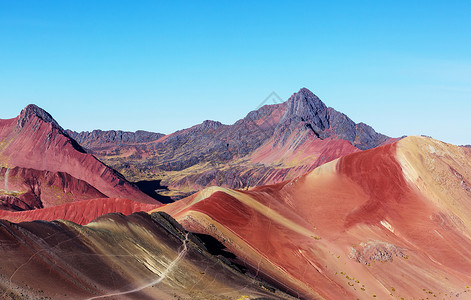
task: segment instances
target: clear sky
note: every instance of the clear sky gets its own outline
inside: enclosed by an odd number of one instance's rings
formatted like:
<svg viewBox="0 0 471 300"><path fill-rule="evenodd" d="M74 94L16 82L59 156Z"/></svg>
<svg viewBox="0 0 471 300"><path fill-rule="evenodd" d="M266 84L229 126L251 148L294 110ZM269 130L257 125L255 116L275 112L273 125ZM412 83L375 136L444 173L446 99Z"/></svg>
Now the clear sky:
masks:
<svg viewBox="0 0 471 300"><path fill-rule="evenodd" d="M35 103L49 112L63 127L79 131L97 129L145 130L168 133L211 119L231 124L253 110L273 91L285 99L302 87L310 89L328 105L346 114L356 122L364 121L382 133L392 136L423 134L454 144L471 144L471 1L208 1L24 1L0 1L0 118L14 118L28 103Z"/></svg>

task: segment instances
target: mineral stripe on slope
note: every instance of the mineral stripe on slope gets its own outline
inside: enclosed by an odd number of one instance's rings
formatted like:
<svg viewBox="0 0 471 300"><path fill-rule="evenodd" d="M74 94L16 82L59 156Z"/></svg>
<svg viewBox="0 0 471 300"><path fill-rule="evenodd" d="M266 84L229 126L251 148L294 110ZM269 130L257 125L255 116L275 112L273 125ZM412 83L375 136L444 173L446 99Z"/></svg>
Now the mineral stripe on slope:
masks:
<svg viewBox="0 0 471 300"><path fill-rule="evenodd" d="M248 194L234 190L225 188L219 187L214 186L206 189L196 195L192 202L187 205L187 208L207 198L211 197L214 193L218 192L222 192L233 197L242 203L252 208L269 219L270 219L302 235L310 237L315 234L315 233L285 217L279 213L265 205L257 201Z"/></svg>
<svg viewBox="0 0 471 300"><path fill-rule="evenodd" d="M471 285L470 243L466 215L460 216L452 213L471 199L467 186L470 180L469 156L463 152L455 152L453 146L427 139L411 137L392 145L350 155L320 167L307 175L283 184L256 188L251 191L228 194L221 190L214 192L206 191L209 197L195 195L162 208L178 218L184 218L184 224L190 228L195 228L218 237L218 231L231 230L272 263L279 266L327 299L372 298L387 299L392 293L394 298L410 298L419 299L436 295L467 295L467 286ZM271 220L272 214L264 215L254 205L255 201L275 211L280 215L303 227L311 229L318 234L311 238L292 230L279 222ZM413 181L405 177L405 168L397 157L405 149L414 155L411 165L418 175ZM259 271L277 279L277 271L262 263ZM293 289L314 296L310 291L290 280L287 284ZM229 240L221 240L239 256L244 257L243 249L237 251L237 244L231 245ZM190 222L193 213L209 215L204 224L198 224L203 218L194 218L194 224ZM443 188L449 198L430 198ZM259 256L245 258L256 267ZM247 194L251 199L241 200L238 193ZM220 225L212 227L212 219ZM424 147L413 148L418 143ZM437 152L441 146L443 155Z"/></svg>
<svg viewBox="0 0 471 300"><path fill-rule="evenodd" d="M228 248L251 265L255 270L260 267L259 255L267 258L270 263L267 269L260 271L274 280L286 284L290 283L288 290L295 290L304 298L323 298L315 291L318 283L325 290L331 291L339 291L345 297L350 297L349 292L338 288L337 282L330 280L320 280L327 275L320 272L319 266L303 257L302 252L312 253L322 252L329 247L313 233L305 236L306 230L298 231L298 226L285 226L277 220L272 219L240 201L236 198L226 195L221 192L217 192L198 202L189 209L182 208L181 213L174 213L177 219L184 224L192 224L192 221L199 220L193 218L192 212L207 214L210 219L223 224L229 231L234 233L248 245L260 253L254 257L248 257L246 247L240 250L238 242L232 242L224 237L220 237L218 233L212 232L216 225L211 223L207 225L209 229L203 233L214 235L225 243ZM162 207L162 210L170 212L173 204ZM289 275L289 280L279 272L279 268ZM193 231L197 231L201 228L189 226ZM315 281L316 286L312 286ZM293 223L289 220L288 224ZM327 295L332 294L328 291ZM340 293L336 292L333 295Z"/></svg>

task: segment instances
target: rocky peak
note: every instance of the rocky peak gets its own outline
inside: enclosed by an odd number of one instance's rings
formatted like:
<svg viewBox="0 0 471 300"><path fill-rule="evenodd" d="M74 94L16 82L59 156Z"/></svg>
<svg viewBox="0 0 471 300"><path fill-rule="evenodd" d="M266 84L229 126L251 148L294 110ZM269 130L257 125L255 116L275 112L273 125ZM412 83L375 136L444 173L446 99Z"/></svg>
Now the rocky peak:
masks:
<svg viewBox="0 0 471 300"><path fill-rule="evenodd" d="M314 94L309 90L305 88L302 88L288 99L287 104L287 108L282 121L293 120L305 122L316 131L322 131L330 126L327 113L327 106Z"/></svg>
<svg viewBox="0 0 471 300"><path fill-rule="evenodd" d="M18 127L23 128L26 123L34 118L38 118L43 121L47 123L50 123L55 127L63 131L59 124L57 123L51 115L41 108L36 105L32 104L30 104L24 108L21 112L19 116L17 124L18 124Z"/></svg>
<svg viewBox="0 0 471 300"><path fill-rule="evenodd" d="M64 136L73 147L79 152L86 153L86 152L75 140L70 137L67 133L55 120L51 115L41 108L34 104L30 104L24 108L21 112L18 118L17 125L18 128L23 129L29 122L33 122L37 123L39 120L46 123L51 124L52 128L56 130L59 136ZM49 139L54 136L51 131L48 135Z"/></svg>
<svg viewBox="0 0 471 300"><path fill-rule="evenodd" d="M200 126L200 129L206 130L210 129L214 129L218 128L223 125L221 122L209 120L205 120Z"/></svg>
<svg viewBox="0 0 471 300"><path fill-rule="evenodd" d="M288 100L288 105L287 114L294 115L307 118L313 115L323 111L327 108L325 104L313 93L309 90L303 87L300 91L292 95Z"/></svg>

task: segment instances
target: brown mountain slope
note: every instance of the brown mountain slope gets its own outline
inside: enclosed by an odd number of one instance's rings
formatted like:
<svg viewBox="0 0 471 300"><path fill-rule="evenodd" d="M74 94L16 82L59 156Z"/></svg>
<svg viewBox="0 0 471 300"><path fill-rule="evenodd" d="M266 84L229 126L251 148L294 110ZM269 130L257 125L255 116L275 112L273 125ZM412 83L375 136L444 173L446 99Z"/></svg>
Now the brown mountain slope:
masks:
<svg viewBox="0 0 471 300"><path fill-rule="evenodd" d="M137 299L141 300L166 299L293 299L262 282L249 277L239 270L224 257L210 254L214 250L192 234L187 232L169 216L161 213L150 214L136 213L129 216L118 214L108 214L83 227L69 221L10 223L4 220L0 221L0 243L3 258L0 262L0 299L89 299Z"/></svg>

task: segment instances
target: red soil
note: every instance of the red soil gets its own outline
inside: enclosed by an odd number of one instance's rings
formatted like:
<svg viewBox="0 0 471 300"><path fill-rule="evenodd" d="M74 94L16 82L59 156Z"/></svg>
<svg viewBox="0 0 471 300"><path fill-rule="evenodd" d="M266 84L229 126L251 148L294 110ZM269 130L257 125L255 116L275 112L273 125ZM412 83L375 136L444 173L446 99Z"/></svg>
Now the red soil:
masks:
<svg viewBox="0 0 471 300"><path fill-rule="evenodd" d="M273 264L281 268L285 273L269 270L257 269L256 260L238 251L238 245L226 244L230 250L234 252L242 259L250 264L263 277L285 288L296 296L310 298L317 291L323 291L324 295L332 299L340 294L346 299L353 296L346 291L342 291L334 281L326 280L325 276L318 271L312 272L312 266L307 267L308 262L303 258L301 252L310 255L313 249L311 244L315 237L302 235L273 220L261 214L257 211L234 198L222 192L216 192L212 196L193 205L190 210L202 212L234 233L248 244ZM308 288L294 288L289 286L286 281L286 274L307 283ZM307 229L310 224L291 215ZM289 216L290 212L285 209L279 211ZM318 263L319 270L324 270L324 266ZM313 258L313 262L317 263L317 259ZM309 283L315 283L314 287Z"/></svg>
<svg viewBox="0 0 471 300"><path fill-rule="evenodd" d="M119 174L96 159L93 155L85 153L53 120L45 120L45 112L31 104L21 112L17 118L0 121L0 141L3 145L0 149L0 161L8 167L18 167L57 172L65 172L78 179L86 182L108 197L121 198L128 198L145 203L154 204L158 202L145 194L127 181Z"/></svg>
<svg viewBox="0 0 471 300"><path fill-rule="evenodd" d="M15 167L14 169L0 168L0 189L4 195L0 195L0 199L10 196L17 203L22 203L22 206L9 206L3 201L3 209L12 210L24 210L55 206L71 202L97 198L104 198L106 196L84 181L77 179L66 173L62 172L39 171L38 170Z"/></svg>
<svg viewBox="0 0 471 300"><path fill-rule="evenodd" d="M344 156L337 161L320 167L312 172L295 180L275 185L256 188L250 191L232 194L220 191L188 207L196 199L197 195L158 209L166 211L183 223L187 228L213 235L223 241L228 248L254 268L282 286L288 284L287 290L295 290L307 298L315 298L317 293L328 299L372 298L374 294L381 299L392 293L396 296L418 298L425 295L423 288L438 293L462 292L471 281L471 241L459 226L465 226L452 215L438 207L421 193L417 187L405 179L402 168L397 159L397 142L381 147ZM246 249L216 229L222 225L259 253L262 257L277 266L272 268L260 263L260 258L248 255ZM199 222L197 214L191 219L192 212L202 213L214 220L214 226ZM360 256L368 265L357 261L352 251L360 251L365 246L365 257ZM250 196L251 200L241 199L244 195ZM356 277L361 284L355 282L351 277ZM256 209L261 203L263 208Z"/></svg>
<svg viewBox="0 0 471 300"><path fill-rule="evenodd" d="M146 204L122 198L100 198L96 199L86 200L48 208L17 212L1 211L0 209L0 219L5 219L14 222L21 222L37 220L41 220L50 221L60 219L71 221L81 225L84 225L101 216L108 213L120 213L127 215L140 211L149 211L158 207L161 205Z"/></svg>

